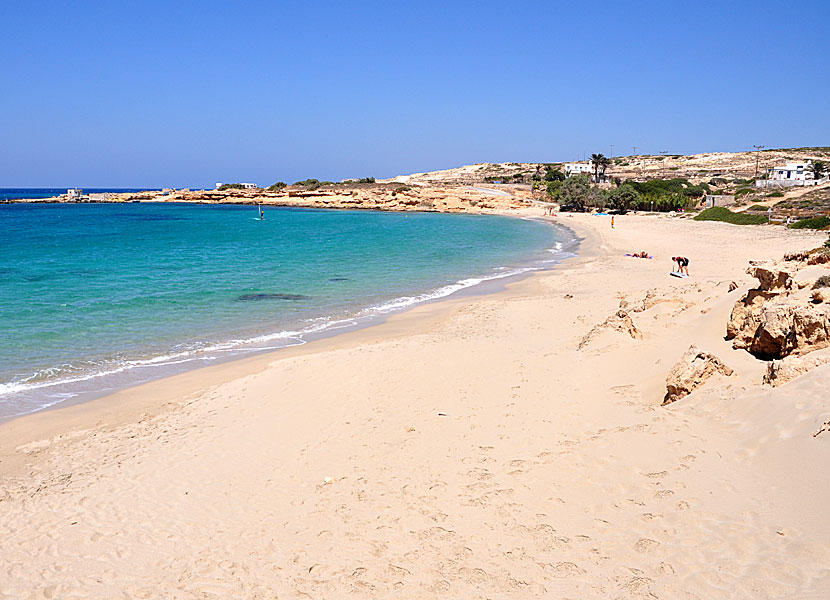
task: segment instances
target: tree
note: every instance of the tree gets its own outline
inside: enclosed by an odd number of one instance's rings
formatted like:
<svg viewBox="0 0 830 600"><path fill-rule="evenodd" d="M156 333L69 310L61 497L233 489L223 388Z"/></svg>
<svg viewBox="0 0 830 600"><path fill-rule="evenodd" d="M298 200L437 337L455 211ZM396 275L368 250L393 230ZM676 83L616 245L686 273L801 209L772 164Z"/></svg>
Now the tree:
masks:
<svg viewBox="0 0 830 600"><path fill-rule="evenodd" d="M611 162L607 157L602 156L600 161L600 165L599 174L600 178L604 178L607 167L610 166Z"/></svg>
<svg viewBox="0 0 830 600"><path fill-rule="evenodd" d="M643 199L638 192L630 186L624 185L611 191L609 195L609 202L612 208L618 211L623 214L633 206L638 206Z"/></svg>
<svg viewBox="0 0 830 600"><path fill-rule="evenodd" d="M594 173L594 181L597 182L599 181L599 177L600 169L602 168L604 173L604 167L602 167L603 163L607 160L603 153L595 153L591 155L591 162L593 167Z"/></svg>
<svg viewBox="0 0 830 600"><path fill-rule="evenodd" d="M812 173L814 179L817 180L822 179L826 172L828 167L826 162L819 160L814 160L807 168L807 170Z"/></svg>
<svg viewBox="0 0 830 600"><path fill-rule="evenodd" d="M546 191L549 198L553 200L557 200L561 197L561 192L562 182L557 180L549 181L546 185Z"/></svg>
<svg viewBox="0 0 830 600"><path fill-rule="evenodd" d="M551 182L552 181L564 181L566 178L564 173L559 169L548 168L545 175L545 181Z"/></svg>
<svg viewBox="0 0 830 600"><path fill-rule="evenodd" d="M587 201L591 194L591 187L588 175L576 175L568 178L562 183L559 189L559 196L561 205L568 206L580 211L584 209Z"/></svg>

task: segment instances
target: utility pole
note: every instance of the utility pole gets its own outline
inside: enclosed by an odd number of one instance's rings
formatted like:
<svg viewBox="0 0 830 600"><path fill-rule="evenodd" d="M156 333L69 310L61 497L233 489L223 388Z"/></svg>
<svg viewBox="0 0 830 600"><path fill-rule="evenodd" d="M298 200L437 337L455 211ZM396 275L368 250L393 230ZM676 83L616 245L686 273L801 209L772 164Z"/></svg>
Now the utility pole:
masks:
<svg viewBox="0 0 830 600"><path fill-rule="evenodd" d="M614 156L613 155L614 144L610 144L610 154L609 158Z"/></svg>
<svg viewBox="0 0 830 600"><path fill-rule="evenodd" d="M756 160L755 173L754 177L757 178L759 168L760 150L764 148L766 146L760 145L753 145L753 146L756 150Z"/></svg>
<svg viewBox="0 0 830 600"><path fill-rule="evenodd" d="M632 158L636 157L637 146L632 146L633 153L632 154ZM641 167L641 175L642 173L642 165ZM636 162L635 164L635 170L636 168Z"/></svg>
<svg viewBox="0 0 830 600"><path fill-rule="evenodd" d="M664 160L661 160L660 169L660 173L662 179L663 176L665 167ZM667 151L663 150L665 151L659 151L663 158L664 159L667 153Z"/></svg>

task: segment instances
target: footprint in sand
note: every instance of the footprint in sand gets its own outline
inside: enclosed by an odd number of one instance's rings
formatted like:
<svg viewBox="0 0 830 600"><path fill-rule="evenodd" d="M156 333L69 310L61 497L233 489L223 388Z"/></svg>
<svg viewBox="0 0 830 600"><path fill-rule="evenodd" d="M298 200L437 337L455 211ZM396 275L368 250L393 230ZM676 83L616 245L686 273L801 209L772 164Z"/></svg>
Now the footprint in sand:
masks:
<svg viewBox="0 0 830 600"><path fill-rule="evenodd" d="M653 551L661 544L657 541L645 538L642 538L635 543L634 548L638 553L647 553Z"/></svg>

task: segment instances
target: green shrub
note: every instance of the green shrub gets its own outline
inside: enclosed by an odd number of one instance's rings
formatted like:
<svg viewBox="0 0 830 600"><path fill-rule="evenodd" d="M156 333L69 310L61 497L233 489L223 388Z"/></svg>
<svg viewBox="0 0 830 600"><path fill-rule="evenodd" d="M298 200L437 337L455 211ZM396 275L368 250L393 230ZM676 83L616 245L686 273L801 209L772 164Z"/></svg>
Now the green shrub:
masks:
<svg viewBox="0 0 830 600"><path fill-rule="evenodd" d="M566 177L564 173L560 169L556 168L557 169L548 169L545 174L545 181L551 182L552 181L564 181Z"/></svg>
<svg viewBox="0 0 830 600"><path fill-rule="evenodd" d="M756 204L750 206L746 209L749 211L760 211L767 212L769 208L770 207L762 205Z"/></svg>
<svg viewBox="0 0 830 600"><path fill-rule="evenodd" d="M824 229L830 226L830 217L826 216L819 216L821 217L816 217L804 219L790 225L790 228L797 229Z"/></svg>
<svg viewBox="0 0 830 600"><path fill-rule="evenodd" d="M287 187L287 183L280 181L278 181L267 188L268 191L280 191L286 187Z"/></svg>
<svg viewBox="0 0 830 600"><path fill-rule="evenodd" d="M824 287L830 287L830 275L823 275L818 278L813 285L813 289Z"/></svg>
<svg viewBox="0 0 830 600"><path fill-rule="evenodd" d="M753 188L741 188L736 191L734 195L738 197L745 194L751 193L755 191Z"/></svg>
<svg viewBox="0 0 830 600"><path fill-rule="evenodd" d="M769 194L768 192L767 197L773 198L778 197L783 197L784 193L780 191L775 191L770 193Z"/></svg>
<svg viewBox="0 0 830 600"><path fill-rule="evenodd" d="M693 218L694 220L701 221L717 221L740 225L751 225L767 223L767 217L763 215L740 213L735 213L724 207L712 207L703 211Z"/></svg>
<svg viewBox="0 0 830 600"><path fill-rule="evenodd" d="M224 191L232 189L244 189L245 186L240 183L232 183L228 184L224 184L220 185L217 189L219 191Z"/></svg>

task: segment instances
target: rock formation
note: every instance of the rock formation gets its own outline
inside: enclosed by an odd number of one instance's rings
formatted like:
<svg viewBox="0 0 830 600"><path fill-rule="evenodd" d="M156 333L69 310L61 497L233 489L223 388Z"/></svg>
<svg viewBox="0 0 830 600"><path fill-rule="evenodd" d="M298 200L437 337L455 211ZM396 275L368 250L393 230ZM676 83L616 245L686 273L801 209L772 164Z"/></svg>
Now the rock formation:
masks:
<svg viewBox="0 0 830 600"><path fill-rule="evenodd" d="M818 294L822 302L813 299L813 293L808 288L812 281L795 281L801 263L786 261L782 264L772 262L752 263L747 272L759 280L759 287L751 290L734 305L727 327L727 339L733 339L733 348L744 349L761 359L780 359L791 354L803 354L830 345L830 304L824 302L824 295Z"/></svg>
<svg viewBox="0 0 830 600"><path fill-rule="evenodd" d="M634 339L641 339L644 337L638 328L634 325L633 321L627 312L621 309L617 311L614 315L610 316L603 322L595 326L583 337L578 346L579 350L583 349L591 340L603 330L609 329L626 334Z"/></svg>
<svg viewBox="0 0 830 600"><path fill-rule="evenodd" d="M809 355L807 356L789 356L779 360L774 360L769 363L763 381L770 384L775 387L782 385L817 367L830 362L830 355L825 354L820 356Z"/></svg>
<svg viewBox="0 0 830 600"><path fill-rule="evenodd" d="M674 365L669 373L666 384L667 392L663 401L663 405L669 404L687 395L700 386L713 375L717 373L727 376L733 375L733 370L724 364L715 356L700 349L695 345L691 345L678 362Z"/></svg>

